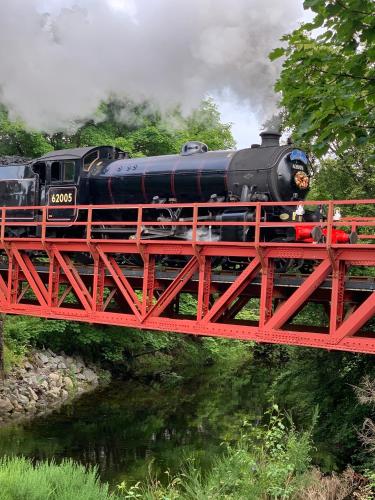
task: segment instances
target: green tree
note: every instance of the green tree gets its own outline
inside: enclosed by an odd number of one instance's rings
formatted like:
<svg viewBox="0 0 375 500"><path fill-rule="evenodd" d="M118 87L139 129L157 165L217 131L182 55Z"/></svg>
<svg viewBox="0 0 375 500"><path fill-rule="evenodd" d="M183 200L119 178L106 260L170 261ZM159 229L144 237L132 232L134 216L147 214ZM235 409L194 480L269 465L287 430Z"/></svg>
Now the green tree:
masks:
<svg viewBox="0 0 375 500"><path fill-rule="evenodd" d="M40 156L53 149L52 145L46 136L39 132L27 130L23 124L18 121L12 122L9 118L6 109L0 105L0 154L11 155L18 155L27 157L36 156L34 157Z"/></svg>
<svg viewBox="0 0 375 500"><path fill-rule="evenodd" d="M29 131L23 123L10 121L6 109L0 107L0 154L19 155L30 157L37 157L53 149L60 149L89 146L104 145L116 146L127 151L133 156L147 156L171 154L178 153L185 142L189 140L199 140L206 143L210 149L227 149L233 147L235 143L231 132L231 124L221 124L220 114L213 100L203 100L200 106L185 117L178 108L171 111L167 117L154 110L146 103L139 105L124 101L112 100L101 104L98 111L97 121L90 120L82 126L73 134L69 135L62 132L51 134L35 131Z"/></svg>
<svg viewBox="0 0 375 500"><path fill-rule="evenodd" d="M221 123L221 117L216 105L212 99L207 99L202 102L200 107L195 110L186 118L182 120L182 127L180 133L180 139L178 145L180 148L187 140L196 140L204 142L212 150L233 148L236 145L231 132L231 124L225 124Z"/></svg>
<svg viewBox="0 0 375 500"><path fill-rule="evenodd" d="M283 37L288 47L275 49L270 55L271 60L285 56L281 74L275 88L282 93L281 103L284 108L284 126L291 128L297 141L311 144L313 152L319 157L329 152L339 158L341 162L354 167L367 168L374 163L375 118L375 11L373 0L305 0L304 9L311 8L316 15L311 23L306 23L291 33Z"/></svg>

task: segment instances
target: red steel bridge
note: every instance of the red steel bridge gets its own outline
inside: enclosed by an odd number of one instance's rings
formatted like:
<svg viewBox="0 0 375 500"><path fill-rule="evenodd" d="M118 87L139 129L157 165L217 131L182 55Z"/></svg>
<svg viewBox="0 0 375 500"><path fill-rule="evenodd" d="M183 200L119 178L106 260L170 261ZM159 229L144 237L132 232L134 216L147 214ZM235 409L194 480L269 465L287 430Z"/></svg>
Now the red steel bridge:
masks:
<svg viewBox="0 0 375 500"><path fill-rule="evenodd" d="M371 331L371 321L375 312L375 215L375 199L350 201L304 202L308 206L320 205L327 213L327 221L308 224L324 229L326 236L320 243L309 242L293 243L264 241L264 233L270 226L301 227L307 223L287 221L269 222L263 218L265 203L222 203L202 204L86 206L64 207L80 215L74 223L69 223L71 237L57 237L56 228L66 223L51 221L51 207L2 207L0 233L0 312L7 313L182 333L368 353L375 353L375 333ZM202 226L253 226L251 241L213 241L209 238L200 239ZM255 210L256 216L254 222L234 222L202 221L200 214L208 208L232 208L240 206ZM147 239L147 226L161 226L165 229L178 224L191 227L190 240ZM178 206L191 213L190 221L169 222L156 217L150 221L150 213ZM349 232L357 231L359 238L355 244L335 242L334 231L338 227ZM120 211L131 214L120 222L105 222L99 214ZM35 226L34 237L16 237L20 226ZM334 216L337 208L342 212L341 221ZM300 271L296 271L296 264L307 263ZM227 257L227 266L220 265L223 256ZM280 263L289 270L280 273ZM32 210L34 218L26 219Z"/></svg>

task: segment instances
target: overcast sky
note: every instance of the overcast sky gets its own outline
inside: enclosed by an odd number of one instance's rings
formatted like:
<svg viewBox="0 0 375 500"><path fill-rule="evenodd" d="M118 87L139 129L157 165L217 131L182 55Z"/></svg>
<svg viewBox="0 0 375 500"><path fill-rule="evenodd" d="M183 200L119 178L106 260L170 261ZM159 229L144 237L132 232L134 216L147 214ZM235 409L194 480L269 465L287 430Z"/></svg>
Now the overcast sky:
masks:
<svg viewBox="0 0 375 500"><path fill-rule="evenodd" d="M56 124L69 123L70 115L82 104L81 117L89 116L102 93L124 91L133 98L149 95L163 107L177 97L186 103L186 112L206 90L213 96L219 107L223 122L233 122L232 130L238 147L245 147L259 140L261 125L277 107L271 83L277 76L278 66L267 61L267 53L278 45L280 36L312 16L302 8L302 0L0 0L0 41L4 49L0 56L3 73L0 77L0 87L4 101L15 117L20 116L32 127L48 129ZM49 12L57 17L53 32L58 45L51 45L45 35L31 36L37 28L37 20L22 19L18 14L34 4L40 13ZM55 77L60 57L75 76L87 62L88 68L76 77L81 81L64 82ZM90 13L91 29L79 12L58 17L62 7L71 7L76 3ZM103 68L103 61L110 70L103 76L98 67ZM54 89L54 94L45 93L43 85ZM104 8L104 4L111 4L113 16ZM129 35L138 22L141 29ZM29 42L22 42L23 33ZM127 24L126 17L131 18L131 25ZM19 30L18 37L14 33L15 28ZM12 55L12 42L16 51ZM85 87L85 95L79 92ZM218 91L209 89L218 86Z"/></svg>

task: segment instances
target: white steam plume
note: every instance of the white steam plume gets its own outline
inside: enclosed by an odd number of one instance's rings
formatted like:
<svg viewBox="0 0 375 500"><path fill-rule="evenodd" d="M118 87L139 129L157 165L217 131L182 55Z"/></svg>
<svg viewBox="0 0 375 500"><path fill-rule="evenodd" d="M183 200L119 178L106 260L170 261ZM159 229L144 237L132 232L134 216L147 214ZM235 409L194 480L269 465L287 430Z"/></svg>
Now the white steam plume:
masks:
<svg viewBox="0 0 375 500"><path fill-rule="evenodd" d="M56 0L0 0L0 101L9 109L11 118L21 118L30 127L49 132L71 130L84 120L94 117L98 104L110 96L127 97L137 102L150 99L163 111L180 102L187 112L209 93L219 94L227 89L240 101L247 102L262 121L274 112L277 100L272 88L279 71L279 65L268 60L267 55L279 42L280 36L295 26L303 10L298 0L136 0L59 0L63 8L56 7Z"/></svg>

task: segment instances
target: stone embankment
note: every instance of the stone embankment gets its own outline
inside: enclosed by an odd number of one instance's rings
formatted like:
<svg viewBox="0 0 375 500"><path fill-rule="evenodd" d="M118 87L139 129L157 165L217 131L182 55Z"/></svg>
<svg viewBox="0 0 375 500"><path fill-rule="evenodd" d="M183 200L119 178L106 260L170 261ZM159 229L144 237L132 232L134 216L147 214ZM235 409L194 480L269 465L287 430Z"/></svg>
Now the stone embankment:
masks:
<svg viewBox="0 0 375 500"><path fill-rule="evenodd" d="M26 419L46 414L78 396L97 387L99 383L100 370L95 367L86 365L80 357L71 357L64 354L58 355L49 350L33 352L20 367L13 368L4 381L0 379L0 426L18 420Z"/></svg>

